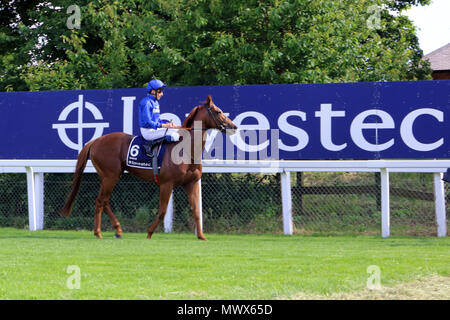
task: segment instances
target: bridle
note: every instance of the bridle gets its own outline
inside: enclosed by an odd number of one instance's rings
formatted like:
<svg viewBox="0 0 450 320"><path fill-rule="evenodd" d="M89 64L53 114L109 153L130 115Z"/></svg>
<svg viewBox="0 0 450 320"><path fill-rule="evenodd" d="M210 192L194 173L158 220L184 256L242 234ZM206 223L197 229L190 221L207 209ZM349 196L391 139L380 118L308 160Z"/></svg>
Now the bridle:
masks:
<svg viewBox="0 0 450 320"><path fill-rule="evenodd" d="M226 126L218 119L216 114L211 110L211 106L207 105L205 105L209 115L213 120L216 126L219 131L224 132L226 131Z"/></svg>
<svg viewBox="0 0 450 320"><path fill-rule="evenodd" d="M217 117L211 109L211 106L205 104L205 105L202 106L205 106L209 116L212 118L216 126L217 127L215 128L224 133L225 132L227 128L226 127ZM184 129L191 131L199 130L204 131L211 130L207 128L197 128L193 127L195 128L181 128Z"/></svg>
<svg viewBox="0 0 450 320"><path fill-rule="evenodd" d="M226 127L217 117L211 109L211 106L209 105L204 105L206 108L210 117L212 118L218 130L222 131L220 132L224 132L226 131ZM189 130L198 130L205 131L210 129L202 128L189 128ZM192 156L191 159L192 163L195 163L195 160Z"/></svg>

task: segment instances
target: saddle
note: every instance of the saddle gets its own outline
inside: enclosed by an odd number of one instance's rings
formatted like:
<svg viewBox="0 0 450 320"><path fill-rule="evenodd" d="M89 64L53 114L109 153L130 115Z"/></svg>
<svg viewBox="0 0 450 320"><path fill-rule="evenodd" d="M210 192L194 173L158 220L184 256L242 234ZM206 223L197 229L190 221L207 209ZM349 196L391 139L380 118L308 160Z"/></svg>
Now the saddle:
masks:
<svg viewBox="0 0 450 320"><path fill-rule="evenodd" d="M152 169L156 183L159 184L159 168L162 164L162 162L165 150L165 144L172 142L167 140L167 136L162 136L150 141L145 140L141 135L134 137L131 142L128 151L126 161L127 166L142 169Z"/></svg>

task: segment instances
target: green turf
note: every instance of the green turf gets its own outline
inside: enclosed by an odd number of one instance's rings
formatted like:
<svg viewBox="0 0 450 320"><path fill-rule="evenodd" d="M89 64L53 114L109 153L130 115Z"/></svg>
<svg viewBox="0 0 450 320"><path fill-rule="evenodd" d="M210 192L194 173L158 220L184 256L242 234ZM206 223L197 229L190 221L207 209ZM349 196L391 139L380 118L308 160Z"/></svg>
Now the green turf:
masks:
<svg viewBox="0 0 450 320"><path fill-rule="evenodd" d="M0 232L0 299L273 299L289 296L298 292L325 294L336 292L346 292L365 289L368 277L367 266L376 265L381 269L381 285L391 285L433 274L450 276L450 238L399 237L384 239L372 236L334 236L327 237L268 235L227 235L207 234L208 242L198 241L193 234L173 234L155 233L152 240L145 239L145 234L125 233L123 239L113 239L113 234L105 231L103 240L95 239L90 231L40 231L32 232L4 227ZM68 289L67 281L71 274L67 273L68 266L78 266L81 272L80 289Z"/></svg>

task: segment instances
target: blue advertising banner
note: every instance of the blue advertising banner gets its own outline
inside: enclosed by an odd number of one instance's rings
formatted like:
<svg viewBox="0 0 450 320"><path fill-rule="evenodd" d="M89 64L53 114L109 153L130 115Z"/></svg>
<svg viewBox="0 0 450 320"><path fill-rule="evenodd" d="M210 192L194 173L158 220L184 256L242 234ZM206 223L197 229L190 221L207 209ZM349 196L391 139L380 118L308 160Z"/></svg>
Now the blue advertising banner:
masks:
<svg viewBox="0 0 450 320"><path fill-rule="evenodd" d="M181 124L189 112L211 95L215 104L221 108L239 128L240 132L232 136L210 131L204 154L205 158L234 159L392 159L417 159L450 158L450 81L415 81L407 82L266 85L179 87L168 87L160 103L162 118ZM138 135L138 103L146 94L145 89L106 89L98 90L28 92L0 93L0 159L75 159L83 146L88 142L100 136L117 131Z"/></svg>

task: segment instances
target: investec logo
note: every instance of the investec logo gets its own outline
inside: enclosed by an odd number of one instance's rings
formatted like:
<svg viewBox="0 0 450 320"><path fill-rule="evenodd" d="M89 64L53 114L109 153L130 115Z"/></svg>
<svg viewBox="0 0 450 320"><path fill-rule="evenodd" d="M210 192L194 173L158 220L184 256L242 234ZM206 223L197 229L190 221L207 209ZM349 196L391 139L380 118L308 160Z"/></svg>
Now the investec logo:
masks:
<svg viewBox="0 0 450 320"><path fill-rule="evenodd" d="M290 123L289 119L297 117L302 121L316 121L320 129L320 142L323 149L334 152L343 151L347 146L347 142L340 144L334 144L332 125L333 119L346 117L346 111L333 109L332 104L322 103L317 111L313 112L314 117L301 110L288 110L277 117L278 128L272 129L266 116L260 112L248 111L236 115L232 120L239 128L239 134L230 137L230 141L238 150L237 158L245 157L245 153L259 153L266 152L270 145L271 154L277 155L279 151L296 152L308 147L310 140L309 134L303 129ZM424 152L435 150L444 144L444 137L428 143L420 142L415 136L413 130L415 121L422 116L432 116L439 122L444 122L444 112L431 108L422 108L411 111L402 119L394 119L388 112L376 109L366 110L356 115L349 124L350 138L357 147L364 151L377 152L384 151L394 146L394 137L382 142L377 140L375 144L371 143L365 138L363 131L373 129L378 137L378 130L396 129L396 122L400 122L400 136L404 144L412 150ZM103 116L97 107L88 101L84 102L83 95L79 95L78 100L66 106L58 117L59 123L53 124L53 128L57 130L59 137L66 146L79 152L85 144L103 135L104 129L109 127L109 122L102 122ZM125 96L121 98L123 102L123 133L133 134L133 107L136 96ZM208 133L205 148L207 152L213 149L222 154L222 136L215 131ZM279 131L297 139L297 145L286 145L279 137ZM175 113L162 113L160 119L171 120L177 125L181 125L181 120ZM84 110L89 111L97 122L83 123L83 117ZM67 134L66 129L78 129L77 141L71 141ZM66 123L68 115L75 110L78 114L78 121L74 123ZM84 139L83 132L86 128L95 128L94 136ZM234 159L234 149L227 146L225 155ZM371 116L376 116L380 119L375 123L365 122ZM253 118L258 123L254 124L244 124L246 118ZM267 130L271 131L269 140L267 136ZM267 157L264 153L262 158Z"/></svg>
<svg viewBox="0 0 450 320"><path fill-rule="evenodd" d="M83 114L85 110L89 112L93 115L94 119L99 121L103 120L103 116L97 107L93 104L89 102L84 102L84 98L83 95L79 95L77 101L70 104L65 107L59 116L58 121L62 122L64 123L59 123L53 124L52 128L56 129L61 140L66 146L79 152L83 149L85 138L84 140L83 130L87 128L95 128L94 135L88 139L87 143L101 136L102 136L104 128L110 127L108 122L99 122L83 123ZM70 140L67 134L67 129L77 129L77 141ZM77 112L77 122L69 123L64 122L74 110Z"/></svg>

